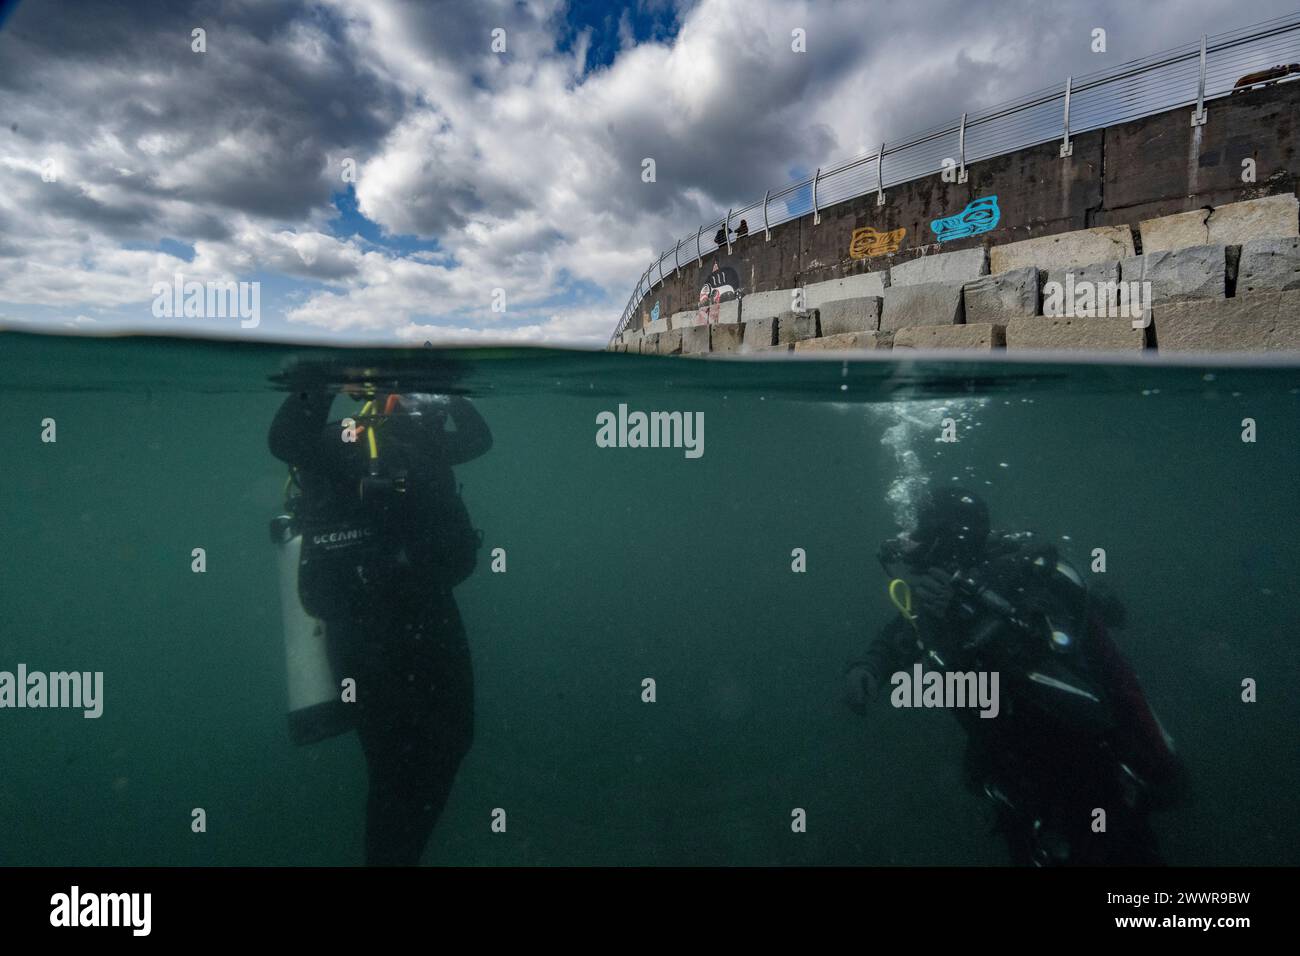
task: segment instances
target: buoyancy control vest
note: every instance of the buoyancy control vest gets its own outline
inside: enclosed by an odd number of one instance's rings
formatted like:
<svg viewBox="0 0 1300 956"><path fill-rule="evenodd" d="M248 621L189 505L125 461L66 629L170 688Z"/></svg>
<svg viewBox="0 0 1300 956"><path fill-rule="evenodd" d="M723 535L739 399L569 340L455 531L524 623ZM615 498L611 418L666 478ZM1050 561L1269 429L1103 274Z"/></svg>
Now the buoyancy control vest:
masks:
<svg viewBox="0 0 1300 956"><path fill-rule="evenodd" d="M395 601L408 597L407 589L453 588L471 575L476 565L482 535L474 527L449 465L438 465L428 422L412 428L394 428L398 396L389 395L382 413L369 401L354 418L356 444L363 449L355 472L342 477L291 474L291 487L296 488L288 507L302 536L298 586L304 610L323 620L355 619L373 616Z"/></svg>

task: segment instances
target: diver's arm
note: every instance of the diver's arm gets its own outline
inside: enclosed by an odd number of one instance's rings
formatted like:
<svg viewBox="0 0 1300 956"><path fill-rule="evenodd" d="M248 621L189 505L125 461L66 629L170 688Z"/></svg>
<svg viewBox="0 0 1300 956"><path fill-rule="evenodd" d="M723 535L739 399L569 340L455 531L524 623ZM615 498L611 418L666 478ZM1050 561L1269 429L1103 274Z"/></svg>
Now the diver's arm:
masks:
<svg viewBox="0 0 1300 956"><path fill-rule="evenodd" d="M492 448L492 435L486 422L472 403L466 398L459 396L453 396L449 398L448 413L455 425L455 431L445 432L443 436L450 462L453 465L467 462L483 455Z"/></svg>
<svg viewBox="0 0 1300 956"><path fill-rule="evenodd" d="M318 465L326 447L322 439L333 398L331 393L316 391L295 392L288 395L275 416L268 435L268 444L272 455L291 465L302 467Z"/></svg>
<svg viewBox="0 0 1300 956"><path fill-rule="evenodd" d="M912 631L902 618L894 618L867 649L862 658L851 661L845 666L846 702L856 713L865 714L867 703L875 698L889 681L891 675L911 664L919 654Z"/></svg>

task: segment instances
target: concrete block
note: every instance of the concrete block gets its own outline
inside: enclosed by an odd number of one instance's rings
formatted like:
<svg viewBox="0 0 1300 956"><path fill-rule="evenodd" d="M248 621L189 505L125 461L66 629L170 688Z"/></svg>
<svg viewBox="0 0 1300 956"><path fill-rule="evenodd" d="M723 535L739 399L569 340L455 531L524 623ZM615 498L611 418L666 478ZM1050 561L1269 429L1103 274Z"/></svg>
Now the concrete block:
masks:
<svg viewBox="0 0 1300 956"><path fill-rule="evenodd" d="M1104 351L1140 351L1145 347L1146 330L1142 328L1134 329L1129 318L1080 317L1040 317L1014 319L1008 322L1005 331L1006 349L1011 350L1031 350L1052 351L1075 350Z"/></svg>
<svg viewBox="0 0 1300 956"><path fill-rule="evenodd" d="M819 315L818 310L811 310L803 313L785 312L777 319L777 344L792 344L800 340L816 337L819 331Z"/></svg>
<svg viewBox="0 0 1300 956"><path fill-rule="evenodd" d="M628 330L623 333L623 338L626 351L630 353L641 353L643 345L644 333L638 330Z"/></svg>
<svg viewBox="0 0 1300 956"><path fill-rule="evenodd" d="M1260 239L1245 243L1242 248L1237 277L1236 296L1300 289L1300 237Z"/></svg>
<svg viewBox="0 0 1300 956"><path fill-rule="evenodd" d="M1207 223L1213 210L1205 208L1140 222L1139 227L1144 253L1175 250L1209 243L1209 229Z"/></svg>
<svg viewBox="0 0 1300 956"><path fill-rule="evenodd" d="M1139 224L1144 253L1174 250L1203 245L1242 245L1260 238L1285 238L1300 235L1297 197L1293 194L1282 194L1186 212L1144 221Z"/></svg>
<svg viewBox="0 0 1300 956"><path fill-rule="evenodd" d="M946 325L959 324L964 321L963 298L964 279L948 282L936 282L918 285L892 286L886 289L883 298L880 325L880 331L893 331L907 326L922 325Z"/></svg>
<svg viewBox="0 0 1300 956"><path fill-rule="evenodd" d="M742 345L744 324L717 324L709 327L710 331L710 351L724 353L739 351Z"/></svg>
<svg viewBox="0 0 1300 956"><path fill-rule="evenodd" d="M980 247L971 249L923 256L891 267L889 287L911 286L930 283L972 280L989 273L987 248Z"/></svg>
<svg viewBox="0 0 1300 956"><path fill-rule="evenodd" d="M670 330L679 330L700 324L697 310L686 310L672 315L669 320L669 326Z"/></svg>
<svg viewBox="0 0 1300 956"><path fill-rule="evenodd" d="M804 287L804 308L819 308L827 302L865 297L881 297L885 288L890 284L889 272L884 271L863 273L856 275L809 284Z"/></svg>
<svg viewBox="0 0 1300 956"><path fill-rule="evenodd" d="M740 299L731 299L721 303L716 307L717 315L716 324L732 325L739 324L741 320L741 311L742 303ZM713 310L711 306L709 314L712 318Z"/></svg>
<svg viewBox="0 0 1300 956"><path fill-rule="evenodd" d="M881 300L880 296L870 296L824 302L818 307L821 336L826 336L847 333L879 330Z"/></svg>
<svg viewBox="0 0 1300 956"><path fill-rule="evenodd" d="M1157 348L1163 352L1233 352L1300 351L1300 290L1240 296L1234 298L1183 302L1154 307L1152 311Z"/></svg>
<svg viewBox="0 0 1300 956"><path fill-rule="evenodd" d="M1263 238L1294 238L1300 235L1300 201L1293 192L1222 205L1215 208L1208 222L1209 232L1208 243L1228 246L1241 245Z"/></svg>
<svg viewBox="0 0 1300 956"><path fill-rule="evenodd" d="M710 325L701 325L681 330L681 354L699 354L708 352L710 347Z"/></svg>
<svg viewBox="0 0 1300 956"><path fill-rule="evenodd" d="M748 321L766 318L778 318L782 312L791 310L794 300L795 289L783 289L774 291L747 294L740 301L744 321Z"/></svg>
<svg viewBox="0 0 1300 956"><path fill-rule="evenodd" d="M1003 325L1012 318L1038 315L1038 269L1032 265L999 274L988 276L966 283L963 292L966 324L988 324Z"/></svg>
<svg viewBox="0 0 1300 956"><path fill-rule="evenodd" d="M1131 229L1126 225L1100 227L1035 238L989 248L990 272L994 274L1032 266L1048 272L1064 271L1073 267L1085 266L1106 261L1115 261L1136 254Z"/></svg>
<svg viewBox="0 0 1300 956"><path fill-rule="evenodd" d="M654 354L665 355L679 354L682 350L683 329L677 329L656 335L656 346L653 350L643 346L642 350L643 354L653 352Z"/></svg>
<svg viewBox="0 0 1300 956"><path fill-rule="evenodd" d="M801 340L793 344L795 352L854 349L887 350L892 346L893 333L874 331L856 331L836 334Z"/></svg>
<svg viewBox="0 0 1300 956"><path fill-rule="evenodd" d="M946 326L915 326L903 328L894 333L893 345L894 349L943 349L950 348L991 350L1005 346L1005 325L988 323Z"/></svg>
<svg viewBox="0 0 1300 956"><path fill-rule="evenodd" d="M749 354L790 353L794 348L794 343L787 343L768 346L762 346L752 347L746 346L742 347L742 353Z"/></svg>
<svg viewBox="0 0 1300 956"><path fill-rule="evenodd" d="M1039 272L1043 316L1063 315L1073 311L1069 303L1093 309L1097 315L1115 314L1119 304L1118 287L1120 280L1120 262L1116 260ZM1080 297L1083 282L1091 286L1091 305Z"/></svg>
<svg viewBox="0 0 1300 956"><path fill-rule="evenodd" d="M641 330L647 334L655 334L668 331L671 329L669 318L666 317L661 319L647 323Z"/></svg>
<svg viewBox="0 0 1300 956"><path fill-rule="evenodd" d="M742 323L742 347L746 349L773 346L776 342L777 318L763 318Z"/></svg>
<svg viewBox="0 0 1300 956"><path fill-rule="evenodd" d="M1227 250L1222 245L1201 245L1174 250L1153 252L1120 261L1121 277L1126 284L1135 281L1150 282L1150 296L1153 303L1224 297L1227 277Z"/></svg>

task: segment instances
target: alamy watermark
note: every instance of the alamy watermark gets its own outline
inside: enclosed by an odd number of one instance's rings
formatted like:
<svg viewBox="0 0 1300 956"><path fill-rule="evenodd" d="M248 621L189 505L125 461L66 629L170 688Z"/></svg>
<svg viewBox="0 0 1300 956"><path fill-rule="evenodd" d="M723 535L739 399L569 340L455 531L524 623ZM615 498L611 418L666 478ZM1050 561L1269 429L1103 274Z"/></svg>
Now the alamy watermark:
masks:
<svg viewBox="0 0 1300 956"><path fill-rule="evenodd" d="M0 708L58 708L81 709L86 719L100 718L103 710L103 672L29 672L25 664L19 663L16 672L0 671Z"/></svg>
<svg viewBox="0 0 1300 956"><path fill-rule="evenodd" d="M54 927L76 928L81 927L118 927L131 928L133 936L148 936L151 931L151 892L113 893L83 893L78 885L73 885L68 893L57 893L51 896L50 924Z"/></svg>
<svg viewBox="0 0 1300 956"><path fill-rule="evenodd" d="M619 404L617 412L603 411L597 414L595 423L599 426L596 436L596 446L602 448L681 448L688 459L701 458L704 452L704 412L628 411L627 404Z"/></svg>
<svg viewBox="0 0 1300 956"><path fill-rule="evenodd" d="M256 328L260 322L260 282L211 281L204 283L194 280L186 281L183 273L175 273L171 284L159 281L152 286L152 314L158 318L241 318L240 328Z"/></svg>
<svg viewBox="0 0 1300 956"><path fill-rule="evenodd" d="M898 671L891 676L892 691L890 696L891 704L897 708L979 708L981 718L996 718L1000 710L999 697L999 672L924 671L920 662L913 666L912 672Z"/></svg>
<svg viewBox="0 0 1300 956"><path fill-rule="evenodd" d="M1051 317L1112 317L1133 319L1133 328L1143 328L1150 322L1151 284L1149 280L1124 282L1115 280L1097 281L1084 279L1076 280L1073 272L1067 272L1064 283L1050 280L1043 287L1043 315Z"/></svg>

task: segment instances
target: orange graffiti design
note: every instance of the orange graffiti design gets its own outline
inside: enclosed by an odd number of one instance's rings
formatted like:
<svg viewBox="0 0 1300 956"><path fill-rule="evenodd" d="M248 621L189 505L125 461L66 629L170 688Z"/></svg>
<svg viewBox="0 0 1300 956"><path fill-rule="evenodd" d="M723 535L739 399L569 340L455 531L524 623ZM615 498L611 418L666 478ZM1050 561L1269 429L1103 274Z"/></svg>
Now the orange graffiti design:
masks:
<svg viewBox="0 0 1300 956"><path fill-rule="evenodd" d="M889 254L898 251L906 231L904 227L883 234L872 227L864 227L853 232L849 250L851 258L860 259Z"/></svg>

